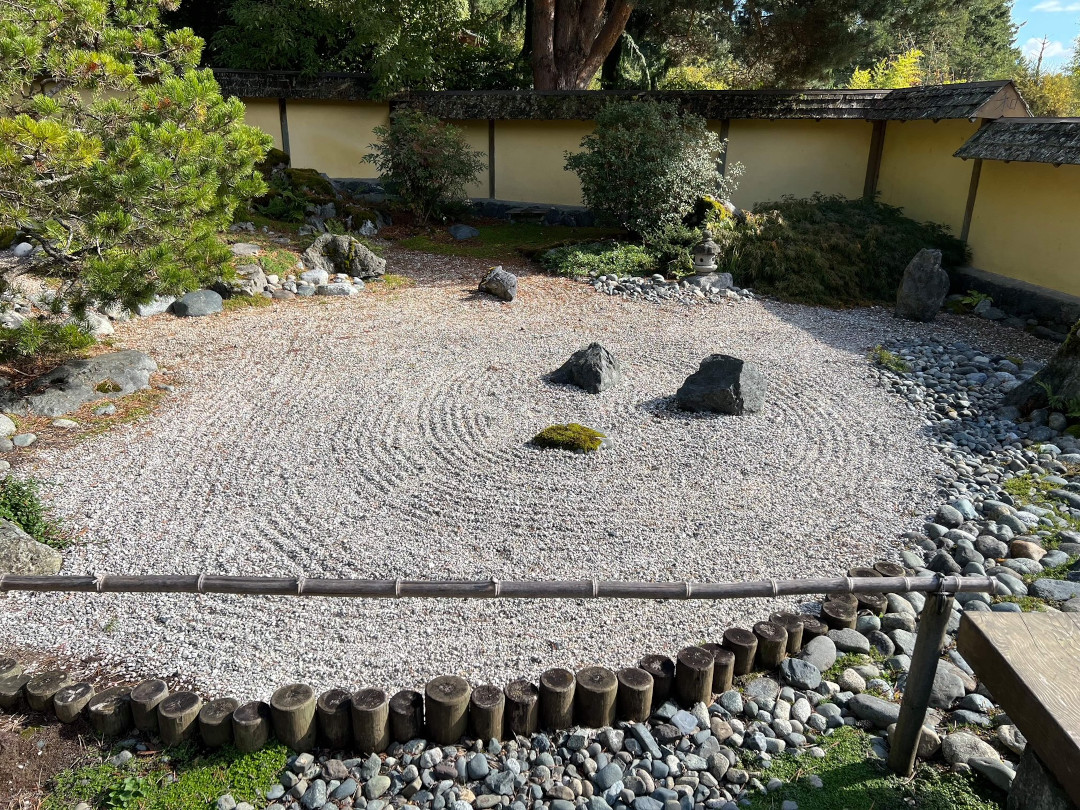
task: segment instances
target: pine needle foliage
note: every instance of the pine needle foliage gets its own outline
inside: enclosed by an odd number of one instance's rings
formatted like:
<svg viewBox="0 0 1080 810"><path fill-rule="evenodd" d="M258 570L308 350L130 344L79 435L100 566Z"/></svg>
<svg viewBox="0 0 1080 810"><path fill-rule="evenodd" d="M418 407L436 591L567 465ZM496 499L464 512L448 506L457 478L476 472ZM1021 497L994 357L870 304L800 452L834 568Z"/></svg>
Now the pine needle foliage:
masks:
<svg viewBox="0 0 1080 810"><path fill-rule="evenodd" d="M270 146L269 137L243 124L244 106L236 99L224 100L210 70L197 70L203 43L189 29L165 31L158 16L169 0L24 0L0 4L0 220L16 226L44 250L31 271L62 279L60 295L79 311L89 303L136 305L158 294L177 294L210 281L229 252L215 234L229 223L237 204L266 189L253 167Z"/></svg>

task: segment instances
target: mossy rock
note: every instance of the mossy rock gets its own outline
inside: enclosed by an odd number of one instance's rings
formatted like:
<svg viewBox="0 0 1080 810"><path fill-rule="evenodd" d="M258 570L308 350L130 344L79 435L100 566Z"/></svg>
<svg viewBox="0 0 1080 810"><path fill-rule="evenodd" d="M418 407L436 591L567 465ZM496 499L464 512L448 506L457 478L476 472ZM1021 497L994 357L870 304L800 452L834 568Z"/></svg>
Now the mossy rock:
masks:
<svg viewBox="0 0 1080 810"><path fill-rule="evenodd" d="M588 427L576 423L551 425L536 435L530 442L541 449L556 449L565 450L581 454L598 451L605 443L606 435Z"/></svg>
<svg viewBox="0 0 1080 810"><path fill-rule="evenodd" d="M271 148L267 153L263 161L257 164L256 168L262 175L265 179L269 179L273 169L282 164L286 166L290 166L290 158L289 154L280 149L275 148Z"/></svg>
<svg viewBox="0 0 1080 810"><path fill-rule="evenodd" d="M336 198L336 192L331 182L314 169L299 169L289 168L284 171L293 187L304 191L310 195L318 197L324 197L331 200Z"/></svg>
<svg viewBox="0 0 1080 810"><path fill-rule="evenodd" d="M10 247L14 241L16 236L16 230L13 228L0 226L0 249L6 249Z"/></svg>

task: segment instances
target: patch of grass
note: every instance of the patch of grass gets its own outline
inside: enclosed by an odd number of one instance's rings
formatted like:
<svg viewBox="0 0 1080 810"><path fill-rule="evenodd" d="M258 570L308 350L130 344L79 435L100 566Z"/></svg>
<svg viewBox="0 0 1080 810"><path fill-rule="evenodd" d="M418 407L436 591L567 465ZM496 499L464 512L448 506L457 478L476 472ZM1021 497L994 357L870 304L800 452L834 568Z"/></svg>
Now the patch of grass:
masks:
<svg viewBox="0 0 1080 810"><path fill-rule="evenodd" d="M1046 604L1043 600L1030 596L998 596L993 599L994 604L1005 602L1019 604L1023 612L1046 612L1047 609Z"/></svg>
<svg viewBox="0 0 1080 810"><path fill-rule="evenodd" d="M115 808L119 810L188 810L207 807L222 794L231 793L236 800L263 805L262 792L275 782L289 755L285 746L273 745L251 754L241 754L229 746L208 755L197 754L193 747L183 746L153 757L133 759L126 768L118 768L107 762L63 772L55 779L42 805L43 810L67 810L82 800L96 807Z"/></svg>
<svg viewBox="0 0 1080 810"><path fill-rule="evenodd" d="M224 311L232 311L251 308L262 308L272 305L272 299L260 294L251 296L245 295L234 295L229 298L223 300L222 304Z"/></svg>
<svg viewBox="0 0 1080 810"><path fill-rule="evenodd" d="M82 409L87 412L88 428L76 436L80 441L101 435L116 426L132 422L150 415L164 397L167 392L157 388L150 388L135 392L122 398L110 400L109 403L116 407L116 413L110 416L92 416L92 410L103 404L101 401L89 404Z"/></svg>
<svg viewBox="0 0 1080 810"><path fill-rule="evenodd" d="M17 479L7 475L0 483L0 516L16 524L37 541L54 548L61 549L69 545L70 539L62 529L59 521L53 516L51 508L41 502L39 484L34 478Z"/></svg>
<svg viewBox="0 0 1080 810"><path fill-rule="evenodd" d="M657 258L653 253L640 245L618 242L594 242L582 244L561 246L545 252L540 259L542 265L551 272L570 277L582 277L615 274L621 277L629 275L647 275L656 272L659 266Z"/></svg>
<svg viewBox="0 0 1080 810"><path fill-rule="evenodd" d="M966 258L966 246L940 225L918 222L902 215L901 210L875 201L851 200L838 196L817 195L804 199L785 198L756 206L746 225L718 232L715 238L722 248L719 264L733 270L738 285L788 301L832 307L855 306L893 301L904 269L920 249L928 247L942 249L944 267L962 266Z"/></svg>
<svg viewBox="0 0 1080 810"><path fill-rule="evenodd" d="M1068 574L1072 571L1074 566L1080 558L1075 556L1070 558L1065 562L1055 566L1051 566L1043 569L1040 573L1031 575L1024 575L1023 580L1026 584L1030 584L1037 579L1055 579L1064 580L1068 578Z"/></svg>
<svg viewBox="0 0 1080 810"><path fill-rule="evenodd" d="M879 344L870 351L869 356L870 360L896 373L901 374L909 373L911 370L911 366L899 356L892 352L887 350Z"/></svg>
<svg viewBox="0 0 1080 810"><path fill-rule="evenodd" d="M266 275L276 275L283 278L296 270L298 259L297 255L291 252L279 249L261 255L258 259Z"/></svg>
<svg viewBox="0 0 1080 810"><path fill-rule="evenodd" d="M882 763L871 759L869 739L865 733L851 728L841 728L821 742L827 756L821 760L787 754L774 757L772 767L764 773L770 778L774 776L790 783L773 793L751 797L751 807L760 810L778 810L784 800L795 800L801 810L908 810L913 807L923 810L1000 810L1002 804L991 791L968 776L952 774L929 765L921 765L911 780L901 779L891 774ZM813 773L820 777L824 787L814 788L804 780Z"/></svg>
<svg viewBox="0 0 1080 810"><path fill-rule="evenodd" d="M834 663L827 671L823 673L823 678L834 682L845 669L871 664L871 660L869 656L857 653L846 653L839 656Z"/></svg>
<svg viewBox="0 0 1080 810"><path fill-rule="evenodd" d="M575 423L549 426L536 435L531 441L535 446L546 449L559 449L582 453L594 452L600 448L605 435L591 428Z"/></svg>
<svg viewBox="0 0 1080 810"><path fill-rule="evenodd" d="M390 291L394 290L410 288L416 286L416 281L409 277L400 274L386 273L379 280L385 289Z"/></svg>
<svg viewBox="0 0 1080 810"><path fill-rule="evenodd" d="M590 227L550 226L527 223L501 223L492 225L478 225L480 235L469 240L457 241L444 230L433 230L398 240L400 247L431 253L498 261L503 260L509 261L522 255L529 256L561 245L592 241L621 234L619 229Z"/></svg>

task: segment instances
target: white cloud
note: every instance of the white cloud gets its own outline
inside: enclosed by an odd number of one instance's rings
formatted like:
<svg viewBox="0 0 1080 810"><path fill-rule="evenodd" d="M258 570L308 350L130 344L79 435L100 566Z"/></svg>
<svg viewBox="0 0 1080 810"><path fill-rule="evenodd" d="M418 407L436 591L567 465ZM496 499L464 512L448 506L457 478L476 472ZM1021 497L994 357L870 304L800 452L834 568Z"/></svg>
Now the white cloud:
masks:
<svg viewBox="0 0 1080 810"><path fill-rule="evenodd" d="M1072 48L1059 41L1048 41L1042 54L1044 63L1066 59L1072 55ZM1038 58L1043 41L1041 38L1032 37L1026 41L1022 49L1024 56L1033 60Z"/></svg>
<svg viewBox="0 0 1080 810"><path fill-rule="evenodd" d="M1064 12L1068 13L1080 11L1080 2L1063 3L1062 0L1044 0L1031 9L1032 12Z"/></svg>

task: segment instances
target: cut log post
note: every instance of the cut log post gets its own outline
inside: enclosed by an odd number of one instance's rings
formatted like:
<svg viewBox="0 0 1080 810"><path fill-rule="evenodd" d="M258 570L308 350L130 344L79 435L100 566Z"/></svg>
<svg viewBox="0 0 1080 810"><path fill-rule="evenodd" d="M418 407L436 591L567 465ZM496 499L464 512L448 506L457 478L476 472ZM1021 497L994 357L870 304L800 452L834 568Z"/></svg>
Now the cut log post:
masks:
<svg viewBox="0 0 1080 810"><path fill-rule="evenodd" d="M148 733L156 733L158 729L158 723L157 706L170 695L166 683L159 679L150 679L143 681L133 688L130 696L133 721L138 730Z"/></svg>
<svg viewBox="0 0 1080 810"><path fill-rule="evenodd" d="M786 629L779 624L767 621L757 622L753 627L753 631L758 640L756 658L758 668L771 671L778 668L780 664L787 656L787 646L788 638Z"/></svg>
<svg viewBox="0 0 1080 810"><path fill-rule="evenodd" d="M130 705L130 689L125 687L112 687L95 695L87 704L87 716L91 726L98 735L110 738L120 737L129 732L133 724Z"/></svg>
<svg viewBox="0 0 1080 810"><path fill-rule="evenodd" d="M25 705L25 687L31 677L21 673L0 679L0 709L9 712L17 711Z"/></svg>
<svg viewBox="0 0 1080 810"><path fill-rule="evenodd" d="M350 695L345 689L335 688L322 693L317 699L316 708L318 734L325 746L333 750L343 750L351 746L353 738Z"/></svg>
<svg viewBox="0 0 1080 810"><path fill-rule="evenodd" d="M847 577L854 578L880 577L882 574L873 567L865 566L856 566L848 569L847 573Z"/></svg>
<svg viewBox="0 0 1080 810"><path fill-rule="evenodd" d="M233 698L226 697L213 700L205 704L200 710L198 716L198 722L199 734L204 744L210 748L218 748L233 742L233 724L232 715L239 707L239 701Z"/></svg>
<svg viewBox="0 0 1080 810"><path fill-rule="evenodd" d="M644 669L637 667L627 667L617 673L618 686L616 704L616 717L620 720L628 722L645 723L651 713L654 684L653 677Z"/></svg>
<svg viewBox="0 0 1080 810"><path fill-rule="evenodd" d="M887 597L883 594L866 593L866 594L856 594L858 609L868 611L876 616L882 616L887 609Z"/></svg>
<svg viewBox="0 0 1080 810"><path fill-rule="evenodd" d="M24 668L14 658L6 657L0 659L0 679L12 676L16 676L22 674Z"/></svg>
<svg viewBox="0 0 1080 810"><path fill-rule="evenodd" d="M901 777L909 777L913 772L918 746L938 667L939 657L945 641L948 622L952 614L953 598L947 594L929 593L919 617L918 629L910 667L894 733L890 739L889 767Z"/></svg>
<svg viewBox="0 0 1080 810"><path fill-rule="evenodd" d="M769 621L783 627L788 634L786 651L788 656L795 655L803 648L803 623L798 615L790 612L778 612L771 615Z"/></svg>
<svg viewBox="0 0 1080 810"><path fill-rule="evenodd" d="M893 561L887 561L883 560L875 563L873 567L882 577L901 577L907 575L907 569L902 565Z"/></svg>
<svg viewBox="0 0 1080 810"><path fill-rule="evenodd" d="M364 688L352 694L351 701L351 710L353 737L359 750L365 754L382 753L390 745L390 732L389 721L390 705L384 690L377 688Z"/></svg>
<svg viewBox="0 0 1080 810"><path fill-rule="evenodd" d="M700 702L707 704L711 702L714 667L714 653L699 646L690 646L678 652L675 679L675 687L676 699L680 704L688 707Z"/></svg>
<svg viewBox="0 0 1080 810"><path fill-rule="evenodd" d="M416 739L423 738L425 733L423 696L420 692L413 690L400 690L389 700L389 724L392 741L403 743Z"/></svg>
<svg viewBox="0 0 1080 810"><path fill-rule="evenodd" d="M598 666L591 666L579 670L576 675L575 696L575 717L578 724L588 728L596 729L614 725L615 720L616 700L619 681L611 670Z"/></svg>
<svg viewBox="0 0 1080 810"><path fill-rule="evenodd" d="M754 633L743 628L733 627L725 631L722 645L734 654L733 674L737 677L748 674L752 671L755 659L758 641Z"/></svg>
<svg viewBox="0 0 1080 810"><path fill-rule="evenodd" d="M803 647L814 638L827 635L829 628L826 624L817 617L806 614L800 614L799 617L803 624Z"/></svg>
<svg viewBox="0 0 1080 810"><path fill-rule="evenodd" d="M529 737L536 732L538 726L539 710L539 689L528 680L520 679L514 681L507 685L504 691L505 699L505 724L510 735Z"/></svg>
<svg viewBox="0 0 1080 810"><path fill-rule="evenodd" d="M198 727L197 720L204 701L194 692L180 691L167 697L157 705L158 721L158 732L164 744L169 747L177 745L193 736Z"/></svg>
<svg viewBox="0 0 1080 810"><path fill-rule="evenodd" d="M315 708L316 696L311 687L305 684L294 683L278 688L271 697L270 706L274 732L279 741L295 751L304 752L310 751L315 742L316 730Z"/></svg>
<svg viewBox="0 0 1080 810"><path fill-rule="evenodd" d="M469 709L469 717L473 735L477 739L486 743L492 739L500 741L503 739L505 696L502 688L494 685L481 685L472 691Z"/></svg>
<svg viewBox="0 0 1080 810"><path fill-rule="evenodd" d="M91 684L83 682L63 686L53 697L53 709L58 719L65 724L70 724L76 721L94 695L94 688Z"/></svg>
<svg viewBox="0 0 1080 810"><path fill-rule="evenodd" d="M857 615L857 601L852 596L852 603L838 600L826 601L821 608L821 618L830 629L842 629L855 627Z"/></svg>
<svg viewBox="0 0 1080 810"><path fill-rule="evenodd" d="M718 694L731 690L733 686L735 655L731 650L725 648L721 645L709 645L713 648L714 660L713 683L713 693Z"/></svg>
<svg viewBox="0 0 1080 810"><path fill-rule="evenodd" d="M459 676L438 676L425 685L425 716L429 737L439 744L446 745L458 742L466 733L468 726L468 712L471 689L467 681Z"/></svg>
<svg viewBox="0 0 1080 810"><path fill-rule="evenodd" d="M72 680L66 672L59 670L52 670L33 676L25 685L26 700L30 709L39 712L50 712L53 708L53 698L60 689L71 684Z"/></svg>
<svg viewBox="0 0 1080 810"><path fill-rule="evenodd" d="M571 671L561 668L552 668L542 674L539 687L540 727L548 731L555 731L570 728L573 723L573 707L576 679Z"/></svg>
<svg viewBox="0 0 1080 810"><path fill-rule="evenodd" d="M670 697L673 687L676 667L674 661L666 656L655 654L650 654L641 659L638 666L650 674L653 679L653 708L657 707L663 704Z"/></svg>
<svg viewBox="0 0 1080 810"><path fill-rule="evenodd" d="M250 753L260 750L268 741L272 725L272 715L269 705L262 701L252 701L242 705L233 712L233 740L235 748L242 753Z"/></svg>

